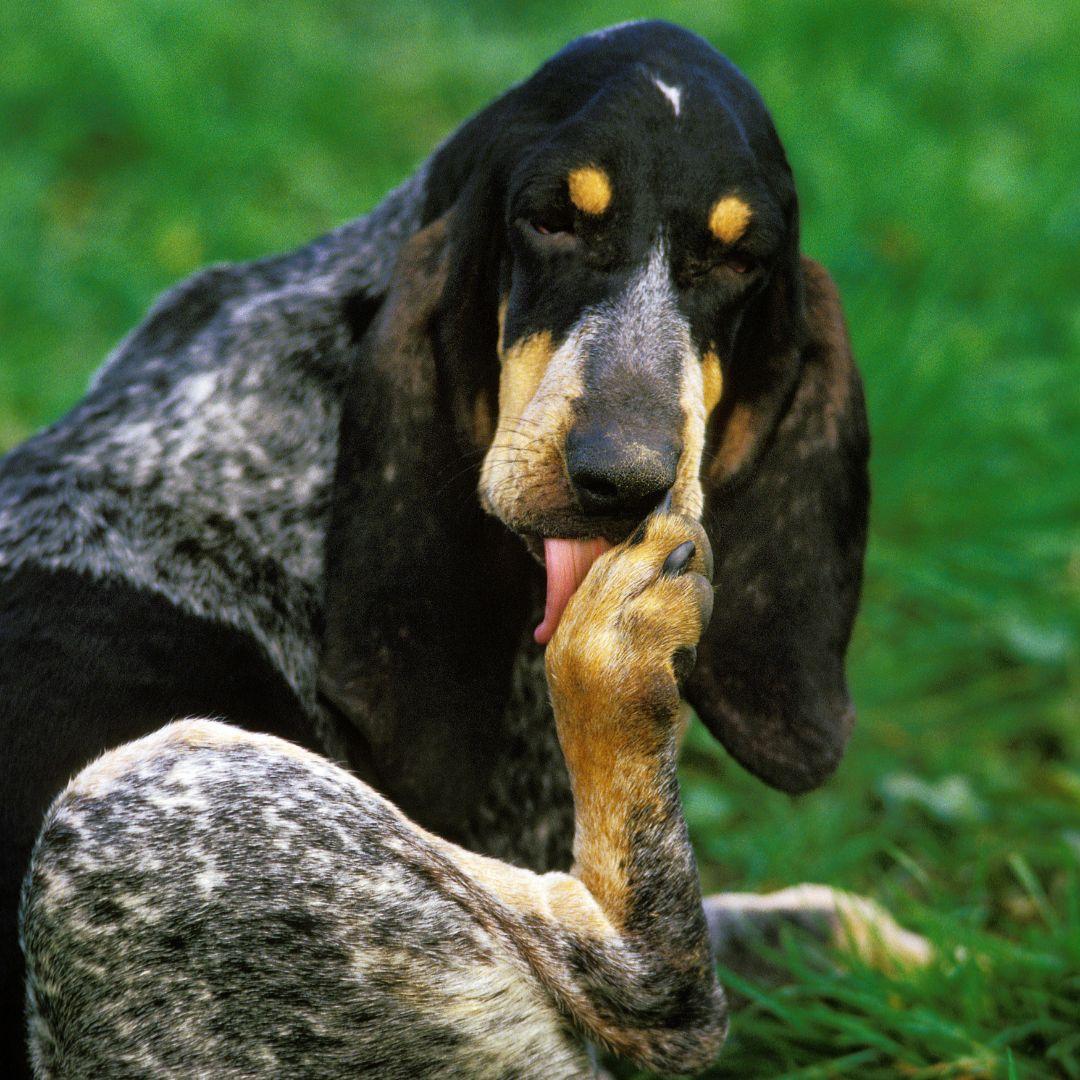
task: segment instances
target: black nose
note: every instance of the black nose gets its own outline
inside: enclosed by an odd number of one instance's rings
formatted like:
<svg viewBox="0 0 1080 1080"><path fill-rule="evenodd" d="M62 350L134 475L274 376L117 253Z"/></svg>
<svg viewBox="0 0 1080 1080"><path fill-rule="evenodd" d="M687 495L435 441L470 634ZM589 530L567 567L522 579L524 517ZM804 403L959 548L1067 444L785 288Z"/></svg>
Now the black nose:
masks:
<svg viewBox="0 0 1080 1080"><path fill-rule="evenodd" d="M642 434L602 428L577 426L567 436L566 455L568 472L581 509L588 514L612 516L640 516L653 509L675 482L681 447L671 439L652 433Z"/></svg>

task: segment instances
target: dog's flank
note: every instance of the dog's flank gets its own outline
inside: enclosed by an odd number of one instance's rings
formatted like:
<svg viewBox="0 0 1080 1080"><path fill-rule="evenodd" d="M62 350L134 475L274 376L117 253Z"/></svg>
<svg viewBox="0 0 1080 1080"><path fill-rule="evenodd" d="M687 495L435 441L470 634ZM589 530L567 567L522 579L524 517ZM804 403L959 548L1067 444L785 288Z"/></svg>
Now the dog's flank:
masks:
<svg viewBox="0 0 1080 1080"><path fill-rule="evenodd" d="M277 740L206 722L184 722L108 755L78 777L49 814L28 880L22 933L27 954L31 1053L37 1076L350 1076L367 1069L385 1076L504 1075L508 1063L534 1075L579 1073L581 1051L520 956L464 906L474 902L436 842L415 832L391 806L346 772Z"/></svg>
<svg viewBox="0 0 1080 1080"><path fill-rule="evenodd" d="M226 1076L280 1074L337 1077L374 1069L384 1076L573 1076L590 1071L577 1033L655 1070L680 1073L708 1065L718 1050L727 1026L674 774L679 701L670 655L694 645L708 617L707 540L697 523L671 517L651 520L646 537L606 555L573 599L547 657L558 729L573 779L576 811L574 872L540 875L472 854L423 831L357 778L294 745L208 721L184 721L106 755L77 776L51 809L32 860L23 913L32 1055L38 1075L203 1072ZM138 1021L154 1002L153 1032ZM629 687L620 678L628 662L638 677ZM597 662L596 643L618 655Z"/></svg>

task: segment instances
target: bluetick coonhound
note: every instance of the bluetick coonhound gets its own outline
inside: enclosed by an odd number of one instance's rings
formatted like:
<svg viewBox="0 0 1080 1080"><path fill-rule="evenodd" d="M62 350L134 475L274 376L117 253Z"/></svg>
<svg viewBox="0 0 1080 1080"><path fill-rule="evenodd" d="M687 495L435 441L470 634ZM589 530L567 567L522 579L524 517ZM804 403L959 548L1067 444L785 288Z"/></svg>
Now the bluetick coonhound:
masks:
<svg viewBox="0 0 1080 1080"><path fill-rule="evenodd" d="M796 793L815 787L836 768L853 721L843 663L860 587L868 498L865 409L835 290L824 270L800 255L796 189L767 109L742 75L700 38L668 24L639 22L579 39L466 124L369 215L285 256L204 271L167 294L106 362L82 402L0 464L0 637L5 1049L16 1055L24 989L15 931L19 887L40 829L22 899L30 1048L43 1076L575 1075L589 1071L582 1037L661 1072L699 1069L720 1049L727 1018L709 954L780 914L882 928L911 953L920 950L872 907L826 890L702 899L678 797L675 757L683 696L734 757L769 784Z"/></svg>

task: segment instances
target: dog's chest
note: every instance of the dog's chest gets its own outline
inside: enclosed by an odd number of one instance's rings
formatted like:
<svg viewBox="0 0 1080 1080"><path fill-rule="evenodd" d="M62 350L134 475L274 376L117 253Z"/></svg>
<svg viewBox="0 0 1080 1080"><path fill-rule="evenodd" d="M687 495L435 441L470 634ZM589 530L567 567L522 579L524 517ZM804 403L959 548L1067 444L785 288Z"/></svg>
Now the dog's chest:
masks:
<svg viewBox="0 0 1080 1080"><path fill-rule="evenodd" d="M542 652L534 648L522 649L515 663L511 696L504 717L503 753L499 757L487 791L468 815L464 843L473 850L542 872L554 869L568 870L572 859L573 807L570 785L547 693Z"/></svg>

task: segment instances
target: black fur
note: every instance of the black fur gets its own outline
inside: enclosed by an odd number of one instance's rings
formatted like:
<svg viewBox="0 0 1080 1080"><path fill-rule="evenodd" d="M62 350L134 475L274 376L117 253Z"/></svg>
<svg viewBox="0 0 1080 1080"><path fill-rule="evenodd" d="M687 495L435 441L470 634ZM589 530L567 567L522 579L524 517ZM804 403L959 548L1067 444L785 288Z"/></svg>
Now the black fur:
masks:
<svg viewBox="0 0 1080 1080"><path fill-rule="evenodd" d="M699 38L664 23L641 23L579 40L460 129L415 177L369 216L283 259L205 272L166 297L117 352L76 410L0 464L0 788L6 792L2 897L5 1047L16 1046L22 991L14 939L14 900L38 816L68 774L101 750L186 713L220 716L342 757L422 824L474 848L541 869L569 860L570 794L554 740L537 649L527 638L543 592L540 571L514 533L479 509L475 494L483 443L473 419L478 397L498 401L498 307L507 296L506 341L542 330L561 340L586 308L622 295L664 223L676 317L698 351L713 347L722 357L725 393L709 427L704 467L705 520L716 555L717 610L686 691L706 724L742 762L773 785L796 792L818 785L836 766L852 721L842 664L858 597L867 508L865 415L834 296L799 257L797 205L790 170L766 109L741 74ZM673 415L674 346L660 342L655 370L622 394L600 343L592 353L578 414L613 424ZM575 248L549 236L566 226L565 173L587 158L615 176L615 204L601 222L574 217ZM712 198L735 186L752 202L755 228L731 250L716 246L701 226ZM625 537L632 524L616 517L591 520L577 507L516 530L524 535ZM392 269L404 238L442 219L446 237L424 265ZM684 106L675 124L651 76L684 87ZM721 269L731 257L750 267L744 276ZM661 161L679 183L655 176Z"/></svg>
<svg viewBox="0 0 1080 1080"><path fill-rule="evenodd" d="M411 363L425 367L423 406L395 387L373 396L368 383L351 390L368 411L346 407L338 472L337 523L328 542L328 619L322 684L362 729L373 723L393 753L384 772L404 777L430 807L451 793L437 820L450 836L468 837L468 808L452 794L465 776L481 789L491 762L501 757L499 728L490 721L514 660L504 636L521 625L489 591L498 566L498 593L519 603L535 570L509 562L502 531L484 530L468 501L477 479L469 417L478 393L498 397L497 308L506 297L505 342L542 330L564 338L587 307L612 302L647 255L657 221L666 227L679 310L698 352L713 346L723 358L724 394L707 433L704 519L718 557L715 584L720 602L686 694L705 723L741 762L775 787L798 793L821 784L837 766L854 719L844 677L844 657L859 597L868 507L868 435L861 385L852 363L837 299L824 272L800 257L798 205L786 157L761 98L737 70L703 41L667 24L645 23L577 41L471 121L432 158L423 220L447 219L446 265L401 288L423 295L423 325L374 327L365 345L369 364L402 378ZM407 567L454 565L437 576L442 602L411 623L408 650L426 671L457 642L466 656L485 656L483 693L475 693L472 664L410 682L410 707L371 721L366 689L350 704L341 687L407 679L412 661L395 644L390 622L381 622L366 641L357 632L356 602L379 583L336 571L384 562L388 545L352 493L356 484L376 488L379 457L350 449L369 446L370 411L397 410L396 435L381 440L381 451L401 455L397 492L423 505L429 543L396 548ZM625 357L606 360L603 338L584 363L585 394L575 404L579 424L599 414L619 430L669 431L678 386L670 353L658 354L653 378L627 385ZM733 252L709 239L701 220L714 195L734 186L752 202L755 226L733 248L751 272L736 281L712 271ZM566 170L585 161L608 167L616 182L614 209L597 222L567 206ZM599 518L573 506L512 525L522 535L626 537L634 522ZM412 717L439 715L456 682L477 705L417 740ZM677 123L648 77L652 72L684 87L685 102ZM533 220L574 233L574 242L535 234ZM459 746L471 747L470 765L446 766ZM742 448L724 451L737 424L746 431ZM414 813L424 814L403 787L396 793ZM424 449L410 436L422 416Z"/></svg>
<svg viewBox="0 0 1080 1080"><path fill-rule="evenodd" d="M28 567L0 579L0 653L3 659L4 781L0 812L0 906L7 924L0 945L0 970L4 971L0 1044L13 1052L23 1041L22 963L15 936L15 910L29 852L52 797L92 756L160 727L164 720L193 715L226 715L243 727L274 732L298 742L314 744L312 727L294 694L249 638L222 624L188 615L161 598L114 582L94 581L82 574Z"/></svg>

